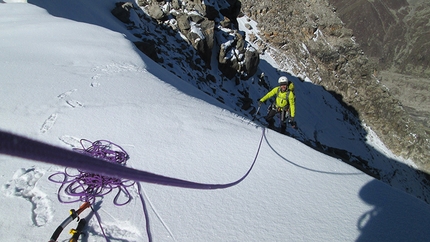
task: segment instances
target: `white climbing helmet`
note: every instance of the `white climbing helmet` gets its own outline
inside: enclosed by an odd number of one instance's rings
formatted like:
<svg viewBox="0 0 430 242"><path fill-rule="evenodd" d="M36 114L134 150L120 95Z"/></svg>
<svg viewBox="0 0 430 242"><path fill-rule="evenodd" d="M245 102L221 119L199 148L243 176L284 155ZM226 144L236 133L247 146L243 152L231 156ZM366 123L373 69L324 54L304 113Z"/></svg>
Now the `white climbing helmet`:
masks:
<svg viewBox="0 0 430 242"><path fill-rule="evenodd" d="M285 86L288 82L288 78L284 76L281 76L278 80L279 85L281 85L285 84Z"/></svg>

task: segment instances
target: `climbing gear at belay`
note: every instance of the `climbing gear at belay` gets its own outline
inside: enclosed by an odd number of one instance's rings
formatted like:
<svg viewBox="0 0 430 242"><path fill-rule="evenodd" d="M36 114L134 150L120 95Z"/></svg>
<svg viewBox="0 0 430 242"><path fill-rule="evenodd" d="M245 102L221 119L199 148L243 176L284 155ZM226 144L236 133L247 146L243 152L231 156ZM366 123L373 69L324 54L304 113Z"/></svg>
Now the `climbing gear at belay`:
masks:
<svg viewBox="0 0 430 242"><path fill-rule="evenodd" d="M127 189L136 183L133 181L109 177L94 173L87 172L82 170L70 171L70 168L65 168L65 172L57 172L48 177L50 181L61 184L57 194L59 201L65 203L71 203L81 201L90 206L95 203L96 198L100 198L116 189L117 193L114 199L114 205L121 206L127 204L133 198ZM84 149L73 149L77 152L87 154L96 158L102 159L108 162L124 165L130 156L119 146L109 141L103 140L93 142L83 139L80 142ZM81 211L78 213L71 209L71 216L62 223L53 234L50 241L56 241L59 235L66 225L79 215ZM79 229L82 229L86 222L81 220L76 230L70 230L73 235L70 241L77 241L80 235ZM126 198L125 201L120 202L121 195ZM63 198L62 194L66 195L68 199Z"/></svg>
<svg viewBox="0 0 430 242"><path fill-rule="evenodd" d="M81 213L87 208L91 206L92 205L88 202L85 202L80 206L78 210L71 209L70 212L70 216L65 219L57 228L51 237L49 241L50 242L56 242L59 236L66 226L76 218L78 218Z"/></svg>
<svg viewBox="0 0 430 242"><path fill-rule="evenodd" d="M70 230L70 234L72 234L72 236L69 242L77 242L81 234L83 234L83 230L86 224L86 219L80 219L80 220L76 228L77 229L72 229Z"/></svg>

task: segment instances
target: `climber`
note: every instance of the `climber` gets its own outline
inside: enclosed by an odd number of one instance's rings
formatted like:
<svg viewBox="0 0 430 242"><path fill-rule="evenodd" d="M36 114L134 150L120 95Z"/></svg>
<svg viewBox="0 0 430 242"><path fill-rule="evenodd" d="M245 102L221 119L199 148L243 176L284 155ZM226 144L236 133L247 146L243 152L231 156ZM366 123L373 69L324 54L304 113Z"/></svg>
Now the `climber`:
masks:
<svg viewBox="0 0 430 242"><path fill-rule="evenodd" d="M278 80L279 86L274 88L270 91L263 97L259 101L259 106L261 106L263 102L276 95L276 101L269 106L268 113L265 118L268 123L268 128L274 129L274 116L278 113L280 113L281 117L280 133L285 133L286 129L287 118L289 118L288 122L289 122L292 128L296 128L296 122L294 121L295 113L295 103L294 84L290 81L285 76L281 76Z"/></svg>

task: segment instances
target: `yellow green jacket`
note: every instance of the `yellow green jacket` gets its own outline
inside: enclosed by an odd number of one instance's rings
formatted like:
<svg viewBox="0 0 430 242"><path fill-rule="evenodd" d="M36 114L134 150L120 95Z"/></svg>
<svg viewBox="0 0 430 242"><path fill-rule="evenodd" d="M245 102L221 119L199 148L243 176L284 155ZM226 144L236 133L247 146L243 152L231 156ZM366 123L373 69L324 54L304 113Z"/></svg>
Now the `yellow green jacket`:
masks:
<svg viewBox="0 0 430 242"><path fill-rule="evenodd" d="M290 116L294 118L295 116L295 96L293 90L294 92L294 84L290 83L289 87L288 85L288 90L284 92L279 91L279 86L274 88L270 91L263 97L260 100L260 102L264 102L270 98L276 95L278 95L276 97L275 104L277 108L287 108L289 103L290 115Z"/></svg>

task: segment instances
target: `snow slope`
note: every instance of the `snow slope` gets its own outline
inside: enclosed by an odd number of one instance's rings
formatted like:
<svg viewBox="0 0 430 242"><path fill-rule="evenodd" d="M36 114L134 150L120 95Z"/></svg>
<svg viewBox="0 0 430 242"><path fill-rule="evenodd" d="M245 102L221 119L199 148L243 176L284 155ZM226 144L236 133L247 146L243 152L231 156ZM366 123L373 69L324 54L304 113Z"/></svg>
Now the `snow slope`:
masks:
<svg viewBox="0 0 430 242"><path fill-rule="evenodd" d="M171 177L203 183L229 183L240 179L248 170L257 154L259 141L264 132L264 138L256 163L248 177L233 187L215 190L197 190L142 183L140 192L136 186L130 189L134 199L128 204L120 207L112 205L114 194L109 194L93 205L100 216L103 229L110 241L377 241L425 241L429 236L430 209L428 204L386 185L335 159L320 153L291 138L261 128L167 71L137 51L121 29L121 24L109 13L114 1L74 1L76 9L84 9L82 15L105 24L98 25L52 16L45 10L28 3L0 3L0 70L2 74L0 93L0 129L68 149L79 147L79 139L83 138L91 140L106 139L121 145L131 156L127 166ZM46 178L64 167L1 155L0 198L2 219L0 223L0 241L47 241L56 228L69 214L69 209L76 209L81 204L62 204L57 199L58 186ZM91 214L84 241L105 241L95 216ZM53 7L72 14L74 9L66 8L67 1L52 2ZM59 241L64 241L70 237L66 232L77 224L73 222L61 235ZM148 213L148 220L144 216L141 194Z"/></svg>

